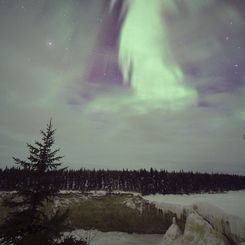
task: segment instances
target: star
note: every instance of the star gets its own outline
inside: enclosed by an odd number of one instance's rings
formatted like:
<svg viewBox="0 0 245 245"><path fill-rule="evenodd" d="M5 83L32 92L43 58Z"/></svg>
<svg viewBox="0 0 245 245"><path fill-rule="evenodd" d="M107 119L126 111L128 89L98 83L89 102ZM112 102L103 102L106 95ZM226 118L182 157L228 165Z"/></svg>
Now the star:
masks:
<svg viewBox="0 0 245 245"><path fill-rule="evenodd" d="M48 47L51 48L54 46L54 42L52 41L48 41L47 44Z"/></svg>

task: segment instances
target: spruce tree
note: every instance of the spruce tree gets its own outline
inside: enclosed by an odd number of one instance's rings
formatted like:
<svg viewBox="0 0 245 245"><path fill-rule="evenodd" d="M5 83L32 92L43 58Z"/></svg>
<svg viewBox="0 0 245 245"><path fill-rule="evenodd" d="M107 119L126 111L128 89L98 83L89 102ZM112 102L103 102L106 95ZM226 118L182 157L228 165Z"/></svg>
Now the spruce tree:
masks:
<svg viewBox="0 0 245 245"><path fill-rule="evenodd" d="M53 197L57 195L59 191L59 177L65 168L60 168L62 156L57 155L60 149L53 150L52 148L55 141L54 136L55 131L50 120L45 131L41 130L42 140L40 141L36 141L34 145L28 144L29 154L28 160L21 160L17 158L13 158L20 169L25 172L25 177L17 187L17 195L12 196L10 199L5 199L4 204L12 210L4 221L2 225L0 225L0 244L29 245L38 245L61 244L66 244L63 242L58 242L62 232L67 228L66 222L65 222L68 215L68 211L62 212L59 210L52 214L48 214L45 210L45 203L52 201ZM71 238L69 241L73 240L73 244L87 244L85 243L78 243L75 239Z"/></svg>

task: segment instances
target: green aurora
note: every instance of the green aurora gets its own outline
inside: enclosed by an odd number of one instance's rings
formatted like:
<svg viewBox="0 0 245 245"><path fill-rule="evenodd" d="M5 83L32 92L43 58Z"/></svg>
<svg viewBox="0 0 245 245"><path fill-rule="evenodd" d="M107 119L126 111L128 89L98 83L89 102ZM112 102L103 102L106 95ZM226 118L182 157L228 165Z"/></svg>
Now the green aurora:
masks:
<svg viewBox="0 0 245 245"><path fill-rule="evenodd" d="M183 75L181 69L174 61L168 42L168 36L167 29L164 23L161 15L162 1L133 0L135 1L128 1L128 8L129 10L123 25L120 37L120 47L119 51L120 55L120 61L125 81L129 80L128 76L130 71L130 67L132 66L132 71L131 84L137 98L142 101L151 101L151 103L158 103L157 107L164 102L174 105L181 100L184 103L196 101L196 93L195 89L189 88L183 84Z"/></svg>
<svg viewBox="0 0 245 245"><path fill-rule="evenodd" d="M0 0L0 143L1 167L11 166L13 154L24 159L23 145L27 142L31 142L38 137L38 129L42 128L51 116L57 131L57 142L65 156L65 160L71 168L100 168L119 169L126 168L135 169L152 167L156 169L229 172L229 173L245 173L244 162L245 156L243 135L245 134L245 24L245 0L116 0L112 1L106 0ZM118 21L120 15L123 15L122 22Z"/></svg>

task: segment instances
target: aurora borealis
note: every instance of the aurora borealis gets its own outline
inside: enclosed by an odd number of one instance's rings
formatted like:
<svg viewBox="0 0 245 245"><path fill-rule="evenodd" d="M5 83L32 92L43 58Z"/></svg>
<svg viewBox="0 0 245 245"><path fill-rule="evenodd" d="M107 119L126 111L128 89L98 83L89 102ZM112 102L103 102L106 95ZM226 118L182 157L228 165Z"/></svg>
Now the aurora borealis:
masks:
<svg viewBox="0 0 245 245"><path fill-rule="evenodd" d="M214 171L245 174L245 141L242 137L245 133L245 55L244 47L245 39L245 4L243 0L196 0L113 0L0 0L0 111L0 144L1 166L12 165L12 155L25 156L25 142L32 142L39 137L39 131L52 116L57 132L56 142L65 154L65 160L71 168L153 168L172 170Z"/></svg>
<svg viewBox="0 0 245 245"><path fill-rule="evenodd" d="M119 49L121 65L125 80L127 80L130 66L132 64L132 69L131 84L136 95L140 99L145 100L149 100L154 104L156 100L161 101L159 106L161 107L163 101L173 103L178 99L188 97L188 96L195 97L194 92L192 93L181 84L182 76L182 71L174 62L170 52L167 37L167 30L163 19L161 16L162 7L164 7L164 2L159 0L153 1L144 1L137 0L133 1L128 1L128 11L124 21L120 36L120 40ZM147 11L147 19L146 16L146 9Z"/></svg>

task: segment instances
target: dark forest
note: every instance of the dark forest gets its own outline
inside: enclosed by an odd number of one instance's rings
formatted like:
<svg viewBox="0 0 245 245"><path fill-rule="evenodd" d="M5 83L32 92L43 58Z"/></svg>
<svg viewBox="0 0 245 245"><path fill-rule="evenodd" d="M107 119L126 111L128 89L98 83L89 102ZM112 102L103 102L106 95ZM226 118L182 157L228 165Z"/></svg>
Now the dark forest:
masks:
<svg viewBox="0 0 245 245"><path fill-rule="evenodd" d="M60 189L65 190L78 190L84 192L94 190L103 190L110 192L115 190L137 192L144 194L142 195L159 193L164 194L184 194L210 192L222 192L232 190L238 190L245 189L245 176L216 173L206 173L177 171L169 172L165 170L157 170L151 168L148 172L146 169L134 170L90 170L86 169L74 170L66 170L61 173L50 173L49 179L46 180L52 185L59 185ZM18 185L23 184L31 186L33 182L30 171L12 167L14 168L10 168L0 169L0 191L14 191Z"/></svg>

